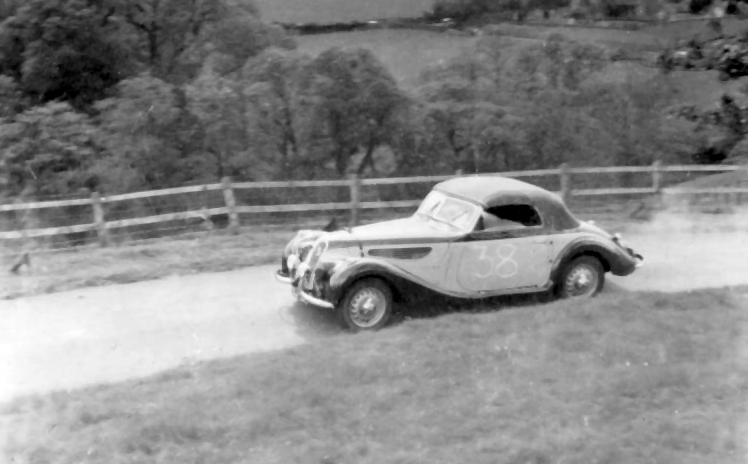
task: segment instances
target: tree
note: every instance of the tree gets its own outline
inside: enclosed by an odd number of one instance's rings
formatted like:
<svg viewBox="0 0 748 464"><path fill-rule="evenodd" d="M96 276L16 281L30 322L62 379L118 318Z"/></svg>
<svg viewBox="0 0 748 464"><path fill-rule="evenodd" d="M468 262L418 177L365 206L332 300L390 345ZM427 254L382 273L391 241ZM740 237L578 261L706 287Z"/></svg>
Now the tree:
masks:
<svg viewBox="0 0 748 464"><path fill-rule="evenodd" d="M19 7L24 3L24 0L0 0L0 22L4 21L8 18L14 16Z"/></svg>
<svg viewBox="0 0 748 464"><path fill-rule="evenodd" d="M518 21L524 21L530 13L536 10L542 10L545 16L550 17L550 11L570 6L571 0L437 0L429 17L436 19L450 19L459 23L463 23L472 19L480 20L481 17L491 14L511 13Z"/></svg>
<svg viewBox="0 0 748 464"><path fill-rule="evenodd" d="M188 158L184 158L172 138L168 137L179 120L180 113L177 88L147 73L122 81L117 87L117 95L96 103L96 109L99 113L97 120L99 126L98 137L101 145L106 148L106 155L101 158L92 169L101 177L103 186L110 192L155 189L181 185L190 179L190 164Z"/></svg>
<svg viewBox="0 0 748 464"><path fill-rule="evenodd" d="M4 121L6 122L25 109L26 103L23 95L16 81L8 76L0 75L0 121Z"/></svg>
<svg viewBox="0 0 748 464"><path fill-rule="evenodd" d="M214 181L228 175L240 174L244 177L251 176L251 171L258 166L253 166L251 150L252 135L249 130L246 99L242 93L241 83L219 74L210 66L206 66L196 80L186 87L186 93L189 103L189 110L200 122L204 134L201 155L196 157L195 161L200 160L206 181Z"/></svg>
<svg viewBox="0 0 748 464"><path fill-rule="evenodd" d="M31 0L16 10L15 14L4 21L0 27L0 73L9 75L19 81L23 92L36 101L42 103L54 100L68 101L74 108L85 109L94 101L103 97L108 89L128 74L131 68L130 52L121 40L121 27L83 0Z"/></svg>
<svg viewBox="0 0 748 464"><path fill-rule="evenodd" d="M280 28L263 23L259 18L259 11L251 0L110 0L114 9L133 29L138 38L140 59L151 71L154 76L177 83L182 83L192 78L200 69L205 58L213 52L231 58L230 68L239 69L248 58L255 55L268 46L276 44L291 48L296 45Z"/></svg>
<svg viewBox="0 0 748 464"><path fill-rule="evenodd" d="M37 196L48 196L66 194L85 188L96 188L96 181L87 170L94 162L100 150L95 141L95 128L92 121L85 114L77 113L68 103L55 102L32 108L16 116L13 122L0 123L0 143L4 148L2 160L6 173L6 189L9 196L16 196L24 191L31 192Z"/></svg>
<svg viewBox="0 0 748 464"><path fill-rule="evenodd" d="M670 109L670 114L684 121L695 124L691 126L694 134L702 137L700 146L692 154L692 160L701 164L716 164L721 163L731 158L734 149L748 137L748 107L738 105L734 96L724 93L721 98L716 108L705 109L690 105L679 105ZM748 89L742 88L739 92L743 95L748 95Z"/></svg>
<svg viewBox="0 0 748 464"><path fill-rule="evenodd" d="M204 30L210 24L219 21L223 12L221 0L113 0L111 6L134 30L138 38L138 51L141 62L146 63L154 76L165 77L172 73L178 65L180 58L199 41Z"/></svg>
<svg viewBox="0 0 748 464"><path fill-rule="evenodd" d="M242 81L244 85L244 96L254 112L248 122L254 135L254 140L259 146L266 147L279 156L280 161L277 166L281 178L294 179L299 166L303 164L304 150L303 143L304 131L302 125L308 126L309 120L305 113L310 110L304 106L301 91L302 76L309 63L305 56L279 49L272 48L247 61L242 73Z"/></svg>
<svg viewBox="0 0 748 464"><path fill-rule="evenodd" d="M259 18L245 14L227 17L219 23L215 25L208 39L210 43L210 50L223 56L223 68L218 70L226 75L240 71L244 66L248 59L255 57L263 51L271 47L286 50L292 50L296 48L296 42L279 26L264 23Z"/></svg>
<svg viewBox="0 0 748 464"><path fill-rule="evenodd" d="M348 50L334 47L322 53L310 62L303 74L306 78L302 85L303 100L312 110L309 115L311 124L309 143L311 152L316 153L316 159L324 160L328 155L336 173L342 177L351 169L360 173L372 165L374 152L377 147L388 143L391 126L407 99L399 89L395 80L377 58L368 50L362 48ZM356 166L352 166L352 160L362 150L362 156Z"/></svg>
<svg viewBox="0 0 748 464"><path fill-rule="evenodd" d="M574 93L578 91L583 82L604 68L608 62L605 57L605 49L594 45L584 44L571 40L558 33L549 36L542 44L530 46L524 49L517 61L516 71L511 75L517 84L516 89L525 94L530 98L545 90L568 92Z"/></svg>
<svg viewBox="0 0 748 464"><path fill-rule="evenodd" d="M498 54L485 55L486 47L479 46L472 53L452 60L445 65L430 69L423 73L418 93L424 104L423 108L432 151L438 158L431 161L441 165L441 171L461 169L471 172L494 170L501 164L501 154L508 138L504 126L506 111L501 101L502 81Z"/></svg>

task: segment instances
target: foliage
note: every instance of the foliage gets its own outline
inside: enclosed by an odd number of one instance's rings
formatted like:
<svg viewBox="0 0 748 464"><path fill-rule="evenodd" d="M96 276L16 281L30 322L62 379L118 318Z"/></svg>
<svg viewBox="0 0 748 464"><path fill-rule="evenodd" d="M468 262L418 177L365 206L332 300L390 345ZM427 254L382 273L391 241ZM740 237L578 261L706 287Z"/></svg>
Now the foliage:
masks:
<svg viewBox="0 0 748 464"><path fill-rule="evenodd" d="M376 148L389 142L390 129L398 122L399 111L407 100L390 74L370 51L362 48L346 50L338 48L324 51L307 65L302 86L305 102L311 110L309 120L312 125L310 131L310 157L323 162L330 161L338 176L343 176L351 169L359 173L371 166L373 153ZM353 166L353 158L363 151L363 157Z"/></svg>
<svg viewBox="0 0 748 464"><path fill-rule="evenodd" d="M551 11L568 7L572 4L571 0L435 0L434 6L428 16L431 20L440 20L449 19L461 23L485 20L490 17L502 17L506 19L512 18L522 22L534 11L542 11L545 17L549 17Z"/></svg>
<svg viewBox="0 0 748 464"><path fill-rule="evenodd" d="M173 76L178 69L185 64L185 58L190 52L195 53L204 43L204 38L211 26L220 21L222 17L229 16L224 3L219 0L111 0L112 8L130 27L136 38L136 52L140 62L145 64L154 76L162 78Z"/></svg>
<svg viewBox="0 0 748 464"><path fill-rule="evenodd" d="M713 0L689 0L689 11L693 14L698 14L702 13L705 9L709 8L713 3Z"/></svg>
<svg viewBox="0 0 748 464"><path fill-rule="evenodd" d="M525 49L517 60L517 68L513 75L519 85L517 89L529 96L534 95L543 90L548 90L564 92L576 92L587 79L604 68L608 64L605 55L605 49L594 45L584 44L571 40L560 34L555 33L550 35L542 44L532 46Z"/></svg>
<svg viewBox="0 0 748 464"><path fill-rule="evenodd" d="M69 101L75 108L84 108L103 96L110 87L128 74L131 62L126 42L120 41L121 25L102 14L83 0L31 0L22 6L0 26L0 73L11 76L18 81L24 94L41 103L59 99Z"/></svg>
<svg viewBox="0 0 748 464"><path fill-rule="evenodd" d="M422 101L429 144L436 165L453 171L458 169L473 172L498 169L502 163L498 158L500 149L509 136L502 121L506 112L497 97L501 91L502 82L496 78L498 54L487 59L479 53L481 49L477 47L476 52L453 60L445 65L428 71L424 74L419 92Z"/></svg>
<svg viewBox="0 0 748 464"><path fill-rule="evenodd" d="M699 108L692 105L681 105L671 110L670 114L684 121L694 123L693 132L701 137L698 148L691 153L692 161L708 164L720 163L730 159L734 150L748 137L748 128L745 123L746 110L738 105L736 96L725 92L715 108ZM674 49L667 48L659 55L659 63L666 75L673 68L678 68L697 71L707 69L717 70L719 79L723 81L737 79L745 75L748 68L748 48L746 48L746 33L722 36L715 39L702 41L695 38L682 46ZM744 87L739 90L739 98L748 94L748 90Z"/></svg>
<svg viewBox="0 0 748 464"><path fill-rule="evenodd" d="M302 93L302 78L309 64L307 57L295 53L277 49L269 49L247 62L242 73L242 79L245 84L243 97L247 99L255 112L247 123L253 134L253 142L262 151L277 159L273 167L275 178L292 179L315 168L307 160L304 143L311 126L304 113L311 110L305 103L308 99Z"/></svg>
<svg viewBox="0 0 748 464"><path fill-rule="evenodd" d="M122 81L117 88L117 95L97 103L99 132L97 136L107 152L93 169L101 177L103 186L109 191L129 191L137 189L153 189L179 185L189 180L189 164L179 151L172 134L180 115L176 90L174 86L148 74L144 74Z"/></svg>
<svg viewBox="0 0 748 464"><path fill-rule="evenodd" d="M197 118L203 130L202 151L191 158L195 164L194 179L199 181L201 172L206 182L214 181L228 175L251 179L257 179L257 167L251 148L254 142L249 121L250 115L249 102L243 91L244 83L219 74L211 66L206 66L197 78L185 88L188 102L188 110Z"/></svg>
<svg viewBox="0 0 748 464"><path fill-rule="evenodd" d="M658 76L652 79L607 83L601 83L593 79L609 65L602 48L578 43L555 33L540 45L527 47L511 66L505 65L493 38L482 38L470 52L424 74L419 92L421 98L425 133L432 166L438 166L441 171L460 169L471 172L549 168L565 162L586 165L634 165L651 164L656 158L666 162L678 162L696 143L694 137L687 136L681 127L669 125L661 110L674 102L678 95L668 77Z"/></svg>
<svg viewBox="0 0 748 464"><path fill-rule="evenodd" d="M97 181L89 176L88 169L96 160L99 150L95 140L95 127L88 117L75 111L71 106L65 103L49 103L31 108L20 114L13 121L0 124L0 144L4 147L2 161L6 177L6 190L12 196L56 195L76 191L83 188L94 188Z"/></svg>
<svg viewBox="0 0 748 464"><path fill-rule="evenodd" d="M31 131L14 132L22 116L38 106L66 101L76 118L89 124L97 155L55 170L52 190L78 188L81 178L110 193L217 181L225 175L247 180L341 177L354 172L364 176L394 170L404 174L493 171L549 167L564 162L616 164L649 163L656 157L679 159L695 142L694 136L684 136L681 126L665 124L658 109L675 98L664 89L668 80L594 84L594 79L610 64L605 49L552 34L541 44L527 46L517 59L508 64L501 37L481 36L466 53L424 72L414 92L405 93L381 62L365 49L329 49L312 58L295 52L295 41L280 28L262 21L254 3L237 0L32 0L28 3L4 3L8 17L0 27L0 124L17 146ZM489 12L524 12L565 6L565 1L504 1L454 0L452 6ZM14 192L32 185L30 177L15 177Z"/></svg>
<svg viewBox="0 0 748 464"><path fill-rule="evenodd" d="M639 5L630 1L622 0L600 0L599 7L602 14L606 17L611 18L632 17L636 15L636 11ZM648 0L648 2L655 3L653 0Z"/></svg>

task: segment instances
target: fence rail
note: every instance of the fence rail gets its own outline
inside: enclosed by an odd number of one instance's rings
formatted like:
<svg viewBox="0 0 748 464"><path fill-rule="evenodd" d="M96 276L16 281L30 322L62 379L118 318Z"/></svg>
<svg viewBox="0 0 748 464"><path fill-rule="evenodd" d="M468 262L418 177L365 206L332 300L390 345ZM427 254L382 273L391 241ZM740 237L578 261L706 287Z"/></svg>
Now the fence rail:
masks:
<svg viewBox="0 0 748 464"><path fill-rule="evenodd" d="M458 172L454 175L378 178L361 179L355 176L345 180L295 181L287 182L233 182L227 177L219 183L113 195L100 197L95 193L86 198L0 205L0 212L16 212L67 207L89 207L91 222L58 227L36 228L0 232L0 240L14 240L80 233L95 233L102 246L109 246L109 232L115 229L156 224L170 221L195 219L202 220L217 215L228 216L228 228L233 233L237 233L240 224L239 215L326 211L350 211L351 222L354 226L359 220L359 212L364 210L408 208L417 207L421 199L413 199L389 201L362 201L361 188L365 186L375 186L436 183L462 174ZM557 193L567 200L579 197L597 198L606 196L651 195L663 192L677 195L685 193L697 194L740 195L748 192L748 188L740 187L692 188L663 187L662 176L666 173L721 173L744 170L748 173L748 168L741 166L666 166L656 163L650 166L593 167L573 168L563 165L556 169L550 169L482 174L477 176L497 174L507 177L518 178L557 177L560 188ZM174 195L195 194L219 191L223 192L223 206L124 219L107 219L103 206L131 200L141 200ZM261 205L257 204L237 205L235 192L245 190L292 188L306 188L311 187L347 187L349 201L290 204ZM573 189L573 176L587 175L622 174L651 174L651 184L645 187L622 187Z"/></svg>

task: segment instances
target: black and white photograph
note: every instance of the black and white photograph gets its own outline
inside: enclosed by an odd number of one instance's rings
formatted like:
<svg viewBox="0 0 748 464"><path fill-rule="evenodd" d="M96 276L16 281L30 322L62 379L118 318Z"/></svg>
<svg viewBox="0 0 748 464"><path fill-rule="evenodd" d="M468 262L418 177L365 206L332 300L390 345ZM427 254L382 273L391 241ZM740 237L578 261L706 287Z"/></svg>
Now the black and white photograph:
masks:
<svg viewBox="0 0 748 464"><path fill-rule="evenodd" d="M748 464L748 0L0 0L0 464Z"/></svg>

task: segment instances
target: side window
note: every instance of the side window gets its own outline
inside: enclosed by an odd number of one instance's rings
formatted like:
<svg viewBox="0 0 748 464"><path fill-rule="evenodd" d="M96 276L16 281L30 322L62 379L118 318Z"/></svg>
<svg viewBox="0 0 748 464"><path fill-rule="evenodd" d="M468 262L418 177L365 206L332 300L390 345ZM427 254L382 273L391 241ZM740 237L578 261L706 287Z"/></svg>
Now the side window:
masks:
<svg viewBox="0 0 748 464"><path fill-rule="evenodd" d="M513 229L540 226L542 223L539 213L534 207L526 204L510 204L489 208L482 213L482 220L483 230L506 229Z"/></svg>

